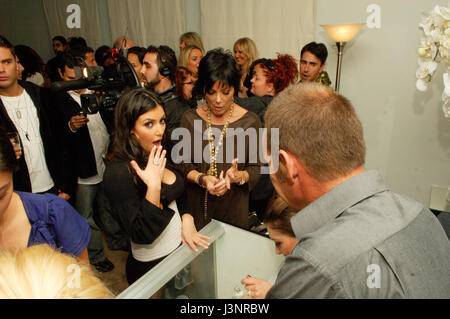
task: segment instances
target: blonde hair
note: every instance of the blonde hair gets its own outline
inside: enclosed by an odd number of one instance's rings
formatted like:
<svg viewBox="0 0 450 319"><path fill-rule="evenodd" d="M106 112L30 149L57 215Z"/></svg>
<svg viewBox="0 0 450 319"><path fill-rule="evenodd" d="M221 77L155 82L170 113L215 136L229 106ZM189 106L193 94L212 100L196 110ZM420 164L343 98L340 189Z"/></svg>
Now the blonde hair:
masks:
<svg viewBox="0 0 450 319"><path fill-rule="evenodd" d="M249 70L253 62L259 58L259 55L255 44L254 41L249 38L246 37L238 39L234 44L233 47L233 51L236 51L236 48L246 54L248 58L248 62L246 66L245 65L245 70L241 69L241 72L243 72L247 73Z"/></svg>
<svg viewBox="0 0 450 319"><path fill-rule="evenodd" d="M104 299L113 298L113 294L107 289L100 279L95 276L89 265L79 262L76 258L59 252L44 244L42 245L37 245L15 251L5 250L0 251L0 298L19 299Z"/></svg>
<svg viewBox="0 0 450 319"><path fill-rule="evenodd" d="M199 34L195 32L188 32L181 35L179 41L180 45L183 41L184 42L186 46L194 46L198 48L202 53L202 55L205 55L205 51L201 38Z"/></svg>
<svg viewBox="0 0 450 319"><path fill-rule="evenodd" d="M183 67L188 68L188 65L189 57L191 53L194 49L200 50L202 53L202 55L204 55L203 51L198 47L194 45L188 45L182 49L180 53L179 61L178 62L178 66L182 66Z"/></svg>

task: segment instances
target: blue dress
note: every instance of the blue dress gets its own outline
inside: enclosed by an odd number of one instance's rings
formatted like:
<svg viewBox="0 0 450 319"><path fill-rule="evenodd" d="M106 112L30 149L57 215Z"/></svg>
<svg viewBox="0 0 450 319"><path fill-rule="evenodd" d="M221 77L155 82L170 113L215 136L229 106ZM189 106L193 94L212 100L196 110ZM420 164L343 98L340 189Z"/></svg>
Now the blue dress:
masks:
<svg viewBox="0 0 450 319"><path fill-rule="evenodd" d="M19 195L30 223L31 229L28 241L28 247L40 244L47 244L56 249L61 249L62 253L70 254L77 257L86 249L90 239L91 231L87 220L80 215L67 201L55 195L46 193L42 195L16 191L15 193Z"/></svg>

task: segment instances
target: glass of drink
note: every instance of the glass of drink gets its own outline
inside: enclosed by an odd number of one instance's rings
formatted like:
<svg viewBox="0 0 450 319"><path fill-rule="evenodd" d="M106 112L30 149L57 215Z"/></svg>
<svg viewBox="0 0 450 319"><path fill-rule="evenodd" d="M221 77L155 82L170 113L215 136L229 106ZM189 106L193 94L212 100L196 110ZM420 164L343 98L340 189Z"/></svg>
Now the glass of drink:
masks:
<svg viewBox="0 0 450 319"><path fill-rule="evenodd" d="M7 135L11 142L13 146L15 154L17 159L20 158L22 150L22 148L20 138L18 133L16 132L8 132Z"/></svg>

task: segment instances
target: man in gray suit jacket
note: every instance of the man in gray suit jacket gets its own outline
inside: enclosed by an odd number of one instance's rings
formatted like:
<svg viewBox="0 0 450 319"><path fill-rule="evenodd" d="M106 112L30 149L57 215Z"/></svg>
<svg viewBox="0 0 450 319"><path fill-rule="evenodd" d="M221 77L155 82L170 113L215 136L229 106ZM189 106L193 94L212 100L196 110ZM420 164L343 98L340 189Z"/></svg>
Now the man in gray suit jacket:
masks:
<svg viewBox="0 0 450 319"><path fill-rule="evenodd" d="M440 223L430 210L419 203L390 191L377 171L366 171L363 166L365 159L365 146L362 126L351 103L344 97L325 86L313 83L295 85L280 93L271 103L265 114L265 124L269 132L273 128L279 128L279 153L270 155L271 160L279 159L279 168L272 170L271 179L278 194L292 207L300 211L291 219L292 228L299 241L287 258L274 284L266 294L266 298L450 298L450 242Z"/></svg>

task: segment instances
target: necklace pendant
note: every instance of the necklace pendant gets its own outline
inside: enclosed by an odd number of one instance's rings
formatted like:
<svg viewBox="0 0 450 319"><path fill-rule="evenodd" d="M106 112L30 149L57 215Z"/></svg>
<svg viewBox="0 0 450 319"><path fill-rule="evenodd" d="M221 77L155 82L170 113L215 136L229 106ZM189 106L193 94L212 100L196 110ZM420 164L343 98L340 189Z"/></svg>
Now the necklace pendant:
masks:
<svg viewBox="0 0 450 319"><path fill-rule="evenodd" d="M30 141L30 140L28 132L26 132L25 135L28 141Z"/></svg>
<svg viewBox="0 0 450 319"><path fill-rule="evenodd" d="M20 110L16 110L16 115L18 119L21 119L22 118Z"/></svg>

